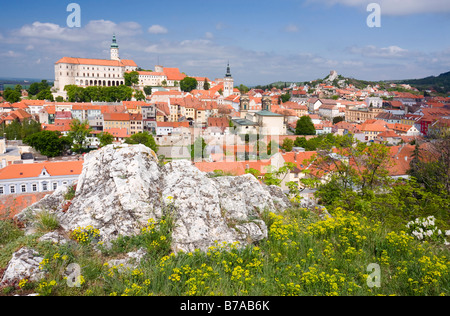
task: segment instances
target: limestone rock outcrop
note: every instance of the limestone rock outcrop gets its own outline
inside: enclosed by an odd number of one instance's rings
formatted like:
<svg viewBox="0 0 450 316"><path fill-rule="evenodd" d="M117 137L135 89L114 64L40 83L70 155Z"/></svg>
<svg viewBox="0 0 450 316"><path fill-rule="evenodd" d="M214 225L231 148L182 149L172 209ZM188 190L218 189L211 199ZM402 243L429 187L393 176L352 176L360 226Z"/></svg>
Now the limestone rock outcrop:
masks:
<svg viewBox="0 0 450 316"><path fill-rule="evenodd" d="M257 241L267 237L267 228L260 216L263 210L273 211L290 207L289 201L279 187L269 187L262 184L252 175L236 177L211 177L197 169L190 161L175 161L164 165L159 162L155 153L150 149L142 145L110 145L86 155L82 172L78 180L75 197L68 204L60 190L40 201L18 215L17 219L25 219L27 213L45 209L55 213L63 230L71 231L79 227L91 226L99 230L103 241L107 243L120 235L127 236L137 234L150 218L161 219L169 204L173 203L175 223L172 235L172 250L176 252L180 250L189 251L196 249L205 250L217 241L231 243L237 241L246 244Z"/></svg>
<svg viewBox="0 0 450 316"><path fill-rule="evenodd" d="M23 279L28 279L31 281L38 281L44 276L43 272L39 270L39 266L43 259L37 252L32 249L27 248L23 247L13 254L13 256L8 265L5 271L1 280L0 284L9 284L20 281Z"/></svg>

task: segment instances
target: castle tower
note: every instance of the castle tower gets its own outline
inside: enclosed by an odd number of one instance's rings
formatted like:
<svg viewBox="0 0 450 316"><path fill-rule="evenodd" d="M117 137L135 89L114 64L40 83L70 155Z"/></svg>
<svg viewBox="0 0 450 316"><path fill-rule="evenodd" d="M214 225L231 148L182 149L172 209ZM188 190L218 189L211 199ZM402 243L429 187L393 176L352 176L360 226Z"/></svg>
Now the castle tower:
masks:
<svg viewBox="0 0 450 316"><path fill-rule="evenodd" d="M119 47L116 40L116 36L114 34L113 37L110 52L111 50L111 60L115 60L120 61L119 54Z"/></svg>

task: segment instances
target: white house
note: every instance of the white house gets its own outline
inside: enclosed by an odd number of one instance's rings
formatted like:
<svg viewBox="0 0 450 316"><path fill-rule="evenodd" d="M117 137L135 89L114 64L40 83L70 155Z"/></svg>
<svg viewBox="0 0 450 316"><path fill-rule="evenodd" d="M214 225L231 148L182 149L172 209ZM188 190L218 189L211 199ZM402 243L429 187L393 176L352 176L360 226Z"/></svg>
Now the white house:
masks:
<svg viewBox="0 0 450 316"><path fill-rule="evenodd" d="M29 193L44 192L48 192L56 190L60 186L65 185L69 185L77 180L82 171L83 161L68 161L66 162L49 162L29 164L18 164L10 165L0 170L0 195Z"/></svg>

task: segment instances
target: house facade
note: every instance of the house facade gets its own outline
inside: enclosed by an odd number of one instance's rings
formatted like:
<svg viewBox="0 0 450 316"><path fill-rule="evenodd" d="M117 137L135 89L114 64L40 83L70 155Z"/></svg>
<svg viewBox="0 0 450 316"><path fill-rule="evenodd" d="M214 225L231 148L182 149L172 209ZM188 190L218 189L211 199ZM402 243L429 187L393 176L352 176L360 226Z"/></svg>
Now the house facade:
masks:
<svg viewBox="0 0 450 316"><path fill-rule="evenodd" d="M11 194L19 194L55 191L58 187L72 184L76 180L77 180L82 171L83 161L70 161L66 162L51 162L28 164L20 164L8 166L0 170L0 196Z"/></svg>

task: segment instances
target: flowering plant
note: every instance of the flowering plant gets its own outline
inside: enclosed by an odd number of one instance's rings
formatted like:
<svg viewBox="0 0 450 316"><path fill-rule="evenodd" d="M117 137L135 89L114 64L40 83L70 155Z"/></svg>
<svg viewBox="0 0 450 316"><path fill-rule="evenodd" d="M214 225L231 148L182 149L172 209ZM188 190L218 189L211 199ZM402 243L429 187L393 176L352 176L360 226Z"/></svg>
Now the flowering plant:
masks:
<svg viewBox="0 0 450 316"><path fill-rule="evenodd" d="M416 220L408 222L406 226L408 229L410 234L415 237L419 240L428 241L440 242L449 245L445 237L450 235L450 231L446 231L444 234L435 224L435 219L433 216L429 216L426 218L417 218Z"/></svg>

